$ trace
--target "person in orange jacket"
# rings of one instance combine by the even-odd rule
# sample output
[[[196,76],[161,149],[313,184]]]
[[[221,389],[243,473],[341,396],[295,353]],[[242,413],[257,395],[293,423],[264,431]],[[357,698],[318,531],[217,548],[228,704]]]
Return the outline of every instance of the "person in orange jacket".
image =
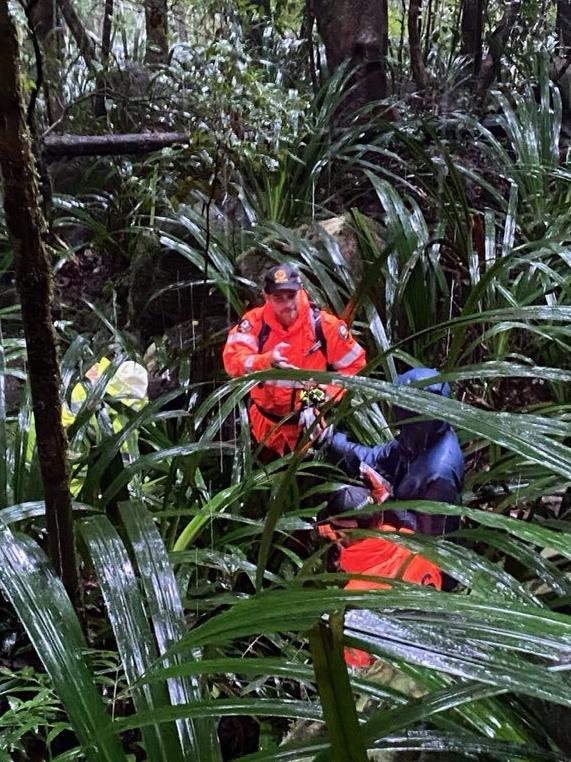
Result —
[[[278,368],[285,368],[321,371],[333,370],[345,375],[354,375],[366,365],[365,351],[352,336],[347,326],[341,319],[311,303],[303,287],[298,269],[294,265],[285,263],[271,267],[265,276],[263,291],[265,304],[246,312],[239,323],[230,330],[223,352],[224,368],[231,377],[238,377],[250,372]],[[250,393],[249,417],[253,439],[279,456],[294,450],[302,432],[300,413],[302,406],[300,395],[304,387],[303,383],[281,379],[261,382]],[[334,385],[329,385],[325,393],[329,399],[342,395],[343,390]]]
[[[399,512],[394,510],[371,511],[372,506],[381,504],[391,496],[392,488],[374,469],[363,463],[361,467],[361,476],[368,486],[346,485],[330,494],[327,505],[317,516],[317,528],[320,535],[335,544],[336,550],[335,568],[344,573],[366,576],[370,579],[350,579],[345,586],[345,590],[390,589],[389,579],[398,579],[403,581],[442,589],[442,573],[440,568],[428,559],[382,536],[381,532],[412,534],[413,530],[399,521]],[[363,668],[371,665],[375,660],[370,654],[360,649],[345,647],[345,661],[349,666]],[[353,610],[346,615],[346,626],[359,630],[362,625],[368,626],[368,619],[375,620],[372,612]],[[378,530],[379,534],[369,537],[352,536],[352,529]],[[379,582],[373,578],[383,578]],[[355,510],[364,512],[355,514]],[[343,516],[349,512],[351,516]]]

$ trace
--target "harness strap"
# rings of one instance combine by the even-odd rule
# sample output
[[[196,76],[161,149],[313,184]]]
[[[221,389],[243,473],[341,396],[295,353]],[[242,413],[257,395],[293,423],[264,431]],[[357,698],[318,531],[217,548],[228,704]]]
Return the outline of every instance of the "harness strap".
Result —
[[[270,327],[262,317],[262,323],[260,331],[258,337],[258,353],[261,354],[266,343],[269,337],[271,331]]]
[[[281,416],[275,414],[259,405],[257,402],[252,401],[251,404],[255,406],[262,415],[269,420],[274,423],[281,423],[287,417],[287,424],[297,424],[299,421],[301,411],[291,413]]]
[[[310,322],[315,341],[320,343],[319,350],[327,358],[327,344],[321,321],[321,311],[317,305],[310,303]],[[261,327],[258,337],[258,353],[261,354],[272,330],[262,316]]]

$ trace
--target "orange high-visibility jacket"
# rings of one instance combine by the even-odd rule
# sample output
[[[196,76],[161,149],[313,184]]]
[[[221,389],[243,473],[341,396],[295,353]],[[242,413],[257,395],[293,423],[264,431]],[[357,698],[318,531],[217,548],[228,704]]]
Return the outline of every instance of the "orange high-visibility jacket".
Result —
[[[316,315],[303,289],[300,294],[300,308],[298,318],[288,329],[282,327],[276,319],[271,306],[267,305],[253,309],[245,314],[239,324],[231,329],[223,353],[224,370],[231,376],[236,377],[253,371],[266,370],[272,367],[272,351],[276,345],[285,342],[290,346],[282,353],[290,363],[301,369],[323,371],[329,367],[345,375],[355,375],[366,363],[365,352],[352,336],[344,322],[327,311],[319,310],[321,328],[326,346],[324,352],[315,327]],[[299,438],[300,428],[295,414],[300,408],[299,394],[302,386],[300,382],[278,380],[261,382],[251,392],[250,420],[253,438],[280,454],[294,449]],[[340,395],[341,389],[332,385],[328,390],[331,396]],[[265,324],[266,337],[260,353],[260,334]],[[289,420],[280,424],[281,419],[293,413]]]
[[[347,547],[342,548],[339,560],[339,566],[342,571],[349,573],[398,579],[413,583],[435,587],[440,590],[442,586],[442,574],[440,568],[420,554],[415,553],[404,547],[380,537],[363,539]],[[391,587],[387,582],[354,579],[347,582],[346,589],[351,590],[361,590]],[[385,526],[388,531],[395,531],[393,527]]]
[[[342,549],[339,558],[339,567],[343,572],[377,577],[398,579],[417,584],[431,586],[441,591],[442,585],[442,574],[440,568],[426,558],[382,537],[372,537],[360,540]],[[370,654],[355,648],[345,648],[345,663],[355,667],[366,667],[373,663],[374,659]],[[379,588],[391,588],[389,583],[380,581],[352,579],[345,586],[345,590],[363,590]],[[387,531],[396,531],[391,525],[382,525],[378,527]]]

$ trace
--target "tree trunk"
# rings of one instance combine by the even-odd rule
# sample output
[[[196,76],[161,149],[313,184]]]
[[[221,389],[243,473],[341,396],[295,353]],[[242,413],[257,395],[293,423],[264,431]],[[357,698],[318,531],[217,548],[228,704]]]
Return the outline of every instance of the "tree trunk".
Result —
[[[111,40],[112,24],[114,8],[114,4],[113,0],[105,0],[104,17],[102,27],[101,59],[103,66],[107,66],[109,61],[111,46]]]
[[[248,29],[247,36],[251,44],[256,47],[261,47],[263,40],[265,29],[270,22],[272,17],[270,0],[251,0],[249,4],[249,9],[244,19],[244,21]]]
[[[180,42],[188,42],[189,38],[186,15],[186,5],[183,0],[175,0],[175,2],[171,3],[170,9],[172,18],[174,23],[176,39]]]
[[[387,93],[386,72],[386,57],[388,45],[388,21],[387,0],[314,0],[314,8],[318,29],[326,48],[328,67],[333,72],[345,61],[358,68],[355,74],[356,87],[351,99],[351,105],[355,107],[385,97]]]
[[[414,80],[419,89],[423,89],[426,85],[427,80],[421,46],[420,17],[421,0],[410,0],[408,19],[408,31],[411,66]]]
[[[91,66],[96,57],[95,44],[83,25],[70,0],[57,0],[58,5],[74,39],[78,48],[82,55],[87,66]]]
[[[571,49],[571,0],[557,0],[557,6],[556,27],[559,39],[560,45],[564,50],[564,55],[568,54]]]
[[[510,35],[519,15],[521,8],[521,0],[511,0],[508,4],[501,20],[489,39],[489,51],[481,66],[478,81],[478,89],[480,94],[484,94],[487,90],[498,77],[502,57]]]
[[[50,125],[62,116],[63,110],[63,103],[61,83],[61,60],[58,31],[58,18],[57,7],[52,0],[37,0],[37,2],[30,3],[28,12],[30,24],[39,44],[43,59],[43,87],[49,121]]]
[[[309,0],[305,0],[304,5],[303,19],[300,31],[300,38],[305,41],[305,46],[307,50],[307,57],[310,77],[314,94],[318,92],[318,78],[315,57],[315,51],[313,41],[313,31],[315,22],[315,18],[313,8],[313,3]]]
[[[146,42],[145,62],[150,65],[167,63],[168,59],[168,26],[167,22],[168,16],[166,0],[145,0]]]
[[[42,238],[44,224],[39,206],[37,181],[28,127],[26,122],[21,81],[18,66],[19,53],[16,30],[8,11],[8,0],[0,0],[0,168],[3,184],[3,195],[8,235],[14,253],[17,285],[20,297],[38,449],[45,499],[49,552],[56,571],[60,574],[72,602],[77,605],[79,597],[79,585],[75,552],[72,513],[66,452],[66,439],[61,419],[60,374],[57,358],[55,334],[51,318],[51,271]]]
[[[104,16],[102,27],[101,56],[101,60],[102,70],[97,74],[96,81],[96,92],[94,102],[94,112],[96,117],[106,117],[107,79],[107,74],[111,45],[111,38],[114,0],[105,0]]]
[[[462,11],[462,52],[464,55],[471,56],[473,60],[473,77],[477,78],[479,74],[482,61],[483,7],[483,0],[463,0]]]

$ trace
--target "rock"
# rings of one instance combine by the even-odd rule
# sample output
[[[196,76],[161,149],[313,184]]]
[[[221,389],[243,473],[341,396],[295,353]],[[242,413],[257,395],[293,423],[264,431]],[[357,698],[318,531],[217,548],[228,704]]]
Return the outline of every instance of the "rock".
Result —
[[[195,240],[192,231],[196,228],[199,237],[196,214],[190,210],[187,216],[187,226],[165,213],[161,229],[163,240],[151,230],[141,232],[132,251],[129,269],[128,296],[128,326],[140,332],[143,344],[148,345],[152,339],[159,337],[172,328],[184,323],[203,320],[203,305],[207,305],[206,313],[208,317],[221,317],[229,323],[227,302],[217,287],[205,280],[200,258],[197,265],[191,260],[193,248],[196,252],[202,251],[204,244],[202,240]],[[188,256],[176,249],[188,246]],[[184,207],[180,206],[179,213],[184,215]],[[211,229],[212,241],[217,233]],[[164,241],[172,235],[172,243]],[[211,269],[207,281],[214,275]]]
[[[328,238],[333,239],[354,281],[360,281],[363,275],[363,263],[357,234],[348,213],[319,222],[309,227],[308,238],[320,248],[330,245]],[[378,223],[372,220],[368,221],[378,229]],[[379,243],[381,239],[379,230]]]
[[[154,120],[151,105],[159,97],[165,94],[165,84],[160,77],[152,76],[152,72],[142,63],[135,61],[125,61],[122,68],[110,69],[98,82],[98,87],[104,90],[104,96],[107,108],[107,114],[115,132],[121,133],[142,132],[141,127],[150,128]],[[96,100],[93,105],[94,112],[99,108]]]
[[[264,278],[264,274],[272,265],[276,264],[276,260],[263,250],[261,246],[256,246],[249,249],[239,255],[236,261],[236,263],[239,274],[252,283],[252,293],[258,293]],[[285,258],[289,252],[288,249],[279,240],[267,238],[267,243],[273,249],[283,252]]]

